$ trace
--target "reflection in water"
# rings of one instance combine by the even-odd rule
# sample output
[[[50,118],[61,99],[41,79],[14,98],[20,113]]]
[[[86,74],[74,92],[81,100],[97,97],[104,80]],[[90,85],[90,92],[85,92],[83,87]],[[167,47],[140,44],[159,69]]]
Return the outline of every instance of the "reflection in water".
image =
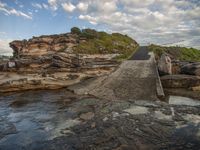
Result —
[[[74,95],[70,92],[65,90],[59,90],[57,91],[31,91],[10,95],[0,97],[0,118],[4,118],[8,122],[6,127],[3,130],[9,130],[5,133],[0,132],[0,145],[10,145],[11,148],[17,146],[15,145],[21,146],[25,146],[33,142],[38,141],[42,141],[55,138],[56,137],[63,136],[66,132],[62,131],[72,126],[76,125],[81,122],[75,118],[77,116],[76,113],[71,111],[67,109],[67,103],[71,98],[74,102],[76,100]],[[1,121],[0,125],[5,122]],[[13,131],[13,127],[17,129]],[[0,126],[0,131],[3,128]]]
[[[31,145],[36,149],[41,150],[40,146],[44,146],[42,149],[48,149],[50,145],[53,147],[65,145],[66,147],[75,145],[80,146],[80,140],[86,143],[86,146],[106,140],[111,139],[107,144],[116,145],[116,142],[125,141],[132,145],[134,141],[129,138],[135,139],[139,138],[141,143],[142,142],[147,145],[150,144],[146,141],[158,142],[157,147],[162,146],[164,143],[163,149],[180,149],[184,147],[191,149],[200,148],[200,102],[188,98],[173,96],[170,97],[169,104],[165,103],[149,101],[138,101],[132,102],[122,101],[118,102],[114,101],[105,101],[89,96],[78,96],[64,89],[60,90],[50,91],[30,91],[8,95],[0,96],[0,149],[7,149],[16,150],[26,148]],[[114,138],[107,138],[110,136],[117,136]],[[93,117],[87,116],[92,113]],[[94,118],[88,120],[83,118]]]

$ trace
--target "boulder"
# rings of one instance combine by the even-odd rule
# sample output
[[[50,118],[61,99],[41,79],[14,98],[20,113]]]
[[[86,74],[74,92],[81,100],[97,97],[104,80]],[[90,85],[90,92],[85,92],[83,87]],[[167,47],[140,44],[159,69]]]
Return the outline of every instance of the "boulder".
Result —
[[[181,68],[181,74],[193,75],[200,76],[200,62],[195,62],[197,63],[191,63],[187,64],[182,67]]]
[[[163,53],[158,61],[158,68],[160,75],[167,75],[172,74],[172,66],[171,59],[168,55],[164,53],[164,55]]]

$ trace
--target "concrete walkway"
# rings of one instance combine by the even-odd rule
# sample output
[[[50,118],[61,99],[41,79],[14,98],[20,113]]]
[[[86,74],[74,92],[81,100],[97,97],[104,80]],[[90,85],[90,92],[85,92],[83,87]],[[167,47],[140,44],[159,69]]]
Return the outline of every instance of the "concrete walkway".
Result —
[[[146,51],[148,51],[146,47],[141,47],[132,57],[133,60],[128,60],[123,62],[116,71],[109,75],[105,77],[100,78],[91,82],[90,84],[79,86],[79,88],[75,87],[71,88],[77,93],[80,94],[87,93],[96,96],[100,98],[111,100],[157,100],[158,91],[160,96],[160,94],[164,94],[162,90],[161,84],[159,82],[159,77],[158,75],[154,57],[153,53],[149,53]]]
[[[129,60],[146,60],[150,59],[149,51],[147,47],[145,46],[141,46],[143,47],[139,47],[139,48],[133,55]]]

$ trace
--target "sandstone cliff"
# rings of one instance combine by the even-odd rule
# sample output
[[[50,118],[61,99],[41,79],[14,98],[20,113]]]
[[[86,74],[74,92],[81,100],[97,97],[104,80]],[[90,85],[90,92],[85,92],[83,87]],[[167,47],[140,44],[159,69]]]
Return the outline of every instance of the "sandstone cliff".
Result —
[[[138,45],[136,41],[127,36],[118,33],[112,34],[108,34],[104,32],[98,32],[91,29],[87,29],[81,30],[77,28],[73,28],[70,33],[54,35],[43,35],[38,37],[34,37],[30,39],[21,41],[17,40],[10,43],[10,46],[13,50],[13,58],[0,64],[0,92],[15,91],[19,90],[34,89],[51,89],[65,87],[72,84],[76,83],[88,78],[109,74],[112,71],[119,65],[119,61],[117,61],[116,56],[125,57],[129,55],[135,50]]]
[[[10,43],[10,47],[12,48],[14,52],[13,53],[14,57],[19,58],[21,58],[29,56],[34,57],[38,57],[43,55],[52,54],[58,52],[72,52],[72,47],[78,44],[78,37],[76,34],[72,34],[68,33],[69,34],[51,35],[47,36],[33,37],[32,39],[19,41],[14,41]]]
[[[21,41],[17,40],[10,43],[10,46],[13,50],[13,55],[15,58],[36,57],[52,54],[60,52],[82,54],[119,54],[123,55],[129,53],[129,54],[133,52],[138,45],[137,42],[126,35],[124,35],[117,33],[109,34],[105,32],[98,32],[94,30],[90,29],[85,29],[81,31],[77,32],[73,32],[73,27],[71,33],[62,34],[54,35],[45,35],[37,37],[34,37],[28,40],[23,40]]]

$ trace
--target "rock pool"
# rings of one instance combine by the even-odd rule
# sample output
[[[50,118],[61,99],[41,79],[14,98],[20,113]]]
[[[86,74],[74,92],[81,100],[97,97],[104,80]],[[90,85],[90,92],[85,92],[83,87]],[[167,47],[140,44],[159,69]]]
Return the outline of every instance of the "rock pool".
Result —
[[[86,95],[79,96],[69,91],[62,89],[62,90],[30,91],[8,94],[0,96],[0,150],[44,150],[48,149],[53,150],[60,149],[58,150],[91,149],[117,149],[121,150],[126,149],[142,149],[146,150],[167,149],[185,149],[200,150],[200,106],[198,101],[182,97],[171,96],[168,103],[157,101],[111,101],[99,99],[95,97]]]

